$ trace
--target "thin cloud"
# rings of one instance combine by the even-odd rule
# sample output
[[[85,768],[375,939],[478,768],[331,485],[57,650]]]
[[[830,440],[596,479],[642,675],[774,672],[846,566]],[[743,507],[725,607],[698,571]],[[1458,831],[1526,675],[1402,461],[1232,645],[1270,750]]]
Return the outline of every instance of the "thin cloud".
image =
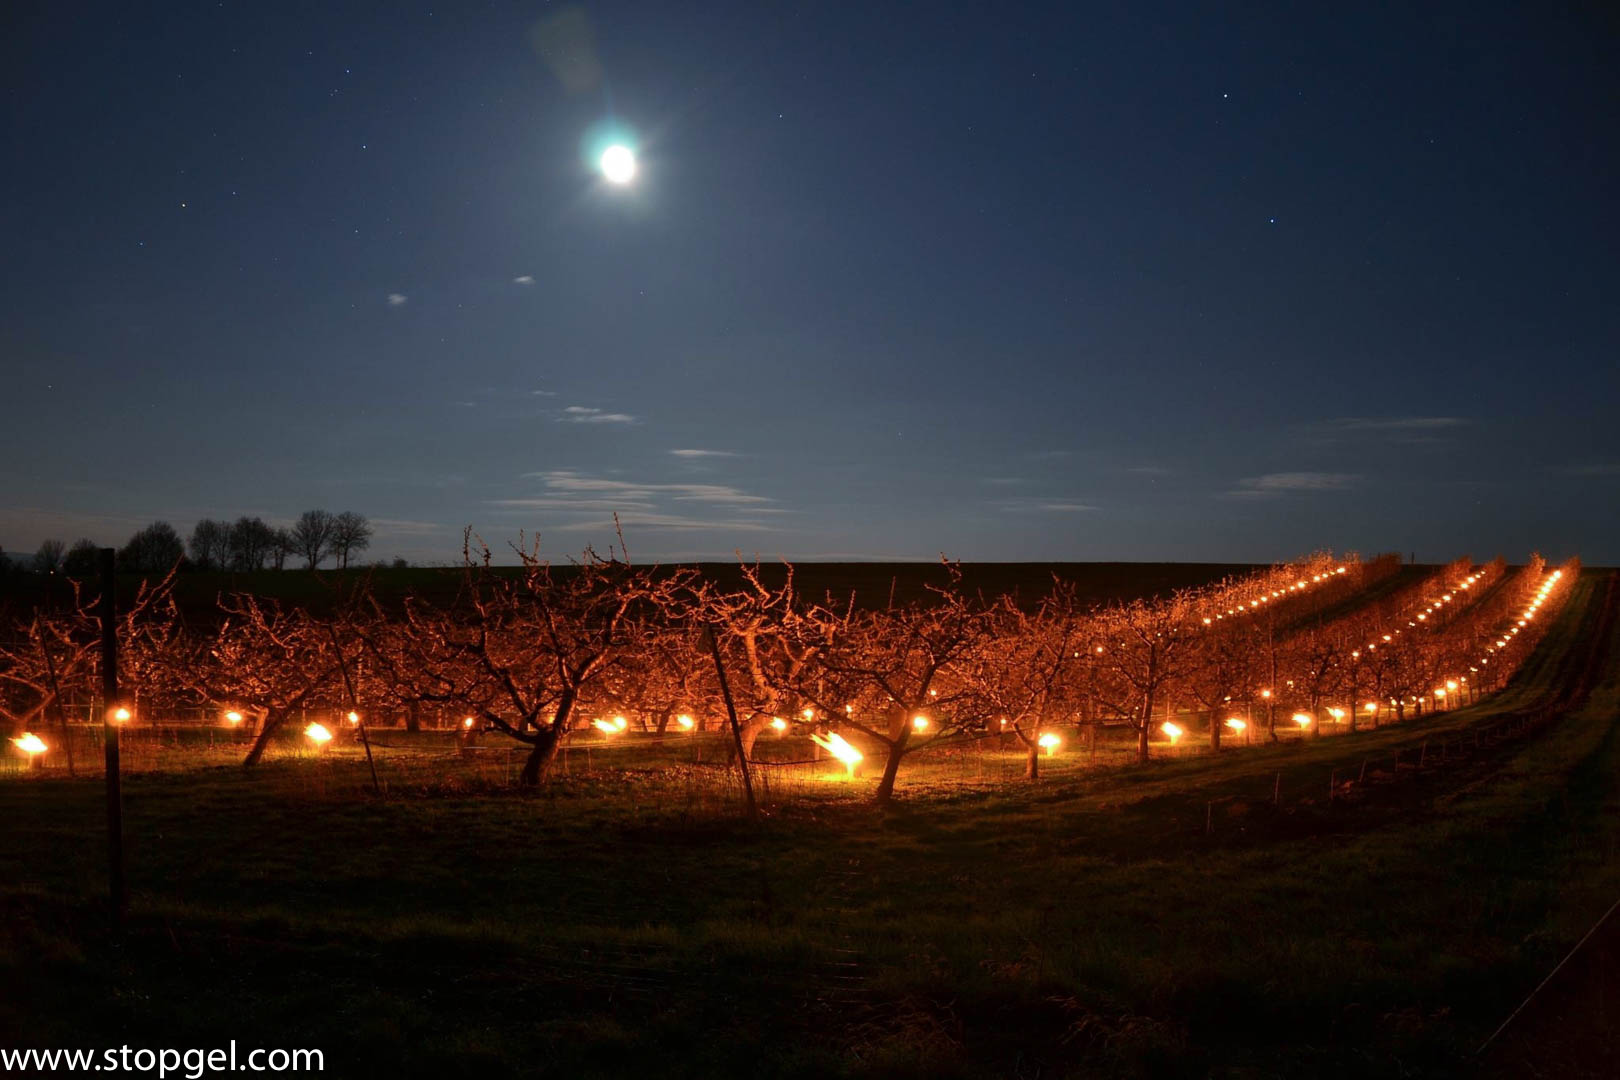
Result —
[[[408,298],[405,294],[399,293],[388,293],[386,299],[388,306],[393,307],[400,307],[407,303]]]
[[[532,395],[537,396],[552,397],[557,396],[557,392],[543,389],[536,389],[531,391]]]
[[[513,278],[512,283],[525,286],[533,285],[535,281],[534,276],[525,274]]]
[[[1595,463],[1591,464],[1572,465],[1557,467],[1554,471],[1567,475],[1585,477],[1597,477],[1620,476],[1620,463]]]
[[[627,413],[607,412],[598,408],[575,406],[567,406],[562,411],[562,420],[575,423],[613,423],[632,424],[638,422],[636,417]]]
[[[772,532],[771,527],[763,523],[747,521],[719,521],[666,514],[630,512],[619,512],[616,524],[625,528],[641,527],[692,530],[723,530],[729,532]],[[554,531],[567,532],[611,529],[616,525],[613,517],[604,519],[573,522],[553,526]]]
[[[673,449],[668,452],[674,456],[686,459],[715,458],[730,458],[738,456],[735,452],[729,451],[705,449]]]
[[[996,504],[996,508],[1002,513],[1073,513],[1095,511],[1097,506],[1070,499],[1030,497],[1005,501]]]
[[[611,528],[614,515],[624,527],[756,532],[775,531],[758,517],[779,510],[765,505],[773,500],[727,485],[650,481],[644,482],[594,475],[573,469],[559,469],[527,474],[526,479],[539,480],[542,490],[533,496],[492,500],[489,505],[504,513],[543,514],[553,522],[546,527],[556,531],[589,531]],[[716,516],[703,518],[693,512],[699,505]]]
[[[1272,473],[1240,480],[1237,488],[1227,492],[1227,496],[1245,498],[1266,498],[1290,495],[1343,490],[1354,486],[1361,478],[1355,474],[1307,471]]]
[[[1163,467],[1153,466],[1137,466],[1133,467],[1128,467],[1123,471],[1133,474],[1152,477],[1160,477],[1170,475],[1172,470]]]
[[[1326,422],[1327,427],[1341,431],[1428,432],[1458,427],[1470,422],[1465,418],[1450,416],[1409,416],[1387,418],[1353,417],[1337,418]]]

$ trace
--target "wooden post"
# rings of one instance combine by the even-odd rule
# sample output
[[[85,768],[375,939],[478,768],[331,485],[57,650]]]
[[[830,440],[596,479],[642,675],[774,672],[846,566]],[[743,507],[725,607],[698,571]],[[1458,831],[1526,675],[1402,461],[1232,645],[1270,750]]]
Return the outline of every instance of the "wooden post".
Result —
[[[1280,804],[1280,783],[1281,775],[1279,771],[1276,775],[1274,786],[1274,794],[1273,801],[1275,806]]]
[[[742,777],[748,816],[750,820],[757,820],[758,814],[749,766],[741,737],[740,726],[715,633],[711,627],[705,627],[704,633],[709,645],[730,723]]]
[[[109,892],[114,930],[121,929],[127,905],[123,835],[119,729],[115,714],[119,706],[119,685],[117,663],[115,549],[105,548],[98,551],[102,584],[100,604],[102,677],[103,688],[105,785],[107,813]]]
[[[365,752],[373,783],[374,793],[380,795],[380,784],[366,730],[365,717],[358,711],[355,686],[350,674],[333,626],[328,624],[327,628],[329,636],[337,653],[339,666],[345,685],[350,706],[357,719],[357,727]]]

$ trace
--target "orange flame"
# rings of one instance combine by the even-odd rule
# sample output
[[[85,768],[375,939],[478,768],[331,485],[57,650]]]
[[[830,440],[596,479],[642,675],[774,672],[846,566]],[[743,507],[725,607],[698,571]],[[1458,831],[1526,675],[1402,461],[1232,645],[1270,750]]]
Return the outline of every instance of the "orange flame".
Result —
[[[818,745],[825,749],[845,765],[848,778],[853,779],[856,767],[864,756],[835,731],[825,735],[812,734],[811,738]]]
[[[49,747],[34,733],[25,732],[22,736],[10,739],[22,751],[31,756],[45,752]]]

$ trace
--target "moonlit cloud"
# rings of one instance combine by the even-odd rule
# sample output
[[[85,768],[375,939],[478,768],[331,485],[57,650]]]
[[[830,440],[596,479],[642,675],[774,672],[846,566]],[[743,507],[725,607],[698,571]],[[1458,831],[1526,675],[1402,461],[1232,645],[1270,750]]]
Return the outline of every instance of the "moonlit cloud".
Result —
[[[405,294],[397,293],[388,293],[386,300],[389,307],[400,307],[407,303],[408,298]]]
[[[527,474],[524,479],[540,481],[541,490],[533,496],[493,500],[488,505],[505,514],[543,515],[547,520],[545,527],[554,531],[584,531],[611,528],[614,514],[622,525],[687,530],[707,529],[719,532],[758,532],[775,531],[759,516],[782,512],[780,508],[764,506],[774,500],[727,485],[630,480],[593,474],[575,469],[556,469]],[[699,506],[714,516],[697,516]]]
[[[576,423],[612,423],[631,424],[636,422],[636,417],[627,413],[606,412],[599,408],[585,407],[572,405],[563,408],[561,420]]]
[[[1227,492],[1228,496],[1246,498],[1265,498],[1296,494],[1343,490],[1354,486],[1361,478],[1355,474],[1308,471],[1272,473],[1240,480],[1237,488]]]
[[[715,458],[729,458],[738,456],[735,452],[730,451],[703,449],[673,449],[668,452],[674,456],[686,459]]]
[[[513,278],[512,280],[514,284],[526,286],[534,284],[535,278],[531,275],[524,274]]]

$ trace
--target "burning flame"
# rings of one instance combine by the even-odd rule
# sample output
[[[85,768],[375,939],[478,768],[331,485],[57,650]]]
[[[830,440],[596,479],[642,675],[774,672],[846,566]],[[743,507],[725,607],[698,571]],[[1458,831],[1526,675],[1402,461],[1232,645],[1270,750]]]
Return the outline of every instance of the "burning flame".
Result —
[[[676,719],[678,726],[685,730],[690,731],[694,729],[695,723],[692,717],[685,714],[680,714]]]
[[[1167,721],[1161,725],[1161,729],[1169,739],[1173,746],[1184,733],[1184,729],[1179,725],[1171,721]]]
[[[912,721],[912,725],[915,731],[920,732],[926,731],[930,725],[929,719],[925,716],[921,715],[916,715]]]
[[[323,745],[331,740],[333,736],[327,728],[319,723],[312,722],[305,728],[304,733],[308,738],[318,746]]]
[[[812,734],[811,738],[818,745],[825,749],[845,765],[848,778],[853,779],[856,767],[862,759],[862,754],[835,731],[826,735]]]
[[[346,719],[350,725],[358,725],[360,722],[360,717],[357,712],[352,710],[347,713]]]
[[[614,721],[610,721],[599,719],[592,719],[592,725],[606,735],[610,736],[618,734],[622,730],[617,724],[618,717]]]
[[[117,722],[127,722],[131,717],[131,711],[126,707],[118,707],[113,714],[113,720]]]
[[[25,732],[22,736],[10,739],[19,749],[31,756],[45,752],[49,747],[34,733]]]
[[[1345,710],[1335,707],[1328,710],[1331,717],[1337,722],[1343,720],[1346,714]]]
[[[1225,719],[1224,723],[1226,727],[1235,732],[1240,733],[1246,730],[1247,725],[1245,721],[1235,717]]]
[[[772,729],[779,733],[784,732],[788,725],[786,721],[779,717],[773,717],[770,723]]]
[[[469,730],[473,728],[476,722],[475,717],[469,716],[464,719],[463,724],[464,728]]]
[[[223,715],[227,723],[234,725],[241,723],[243,719],[243,714],[235,710],[230,710]]]
[[[1302,712],[1298,712],[1293,715],[1292,720],[1303,730],[1309,728],[1313,722],[1313,718],[1308,713]]]
[[[1053,756],[1062,742],[1061,737],[1054,733],[1049,732],[1039,736],[1036,743],[1045,750],[1048,757]]]

